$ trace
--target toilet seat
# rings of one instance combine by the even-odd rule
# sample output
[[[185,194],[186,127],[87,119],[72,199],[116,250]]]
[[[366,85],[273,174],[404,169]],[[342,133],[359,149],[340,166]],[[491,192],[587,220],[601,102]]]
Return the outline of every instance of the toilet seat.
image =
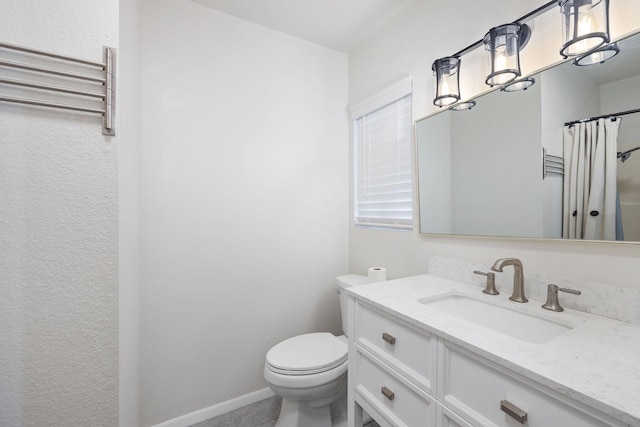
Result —
[[[329,333],[310,333],[290,338],[278,344],[269,350],[266,356],[266,367],[271,371],[279,374],[296,376],[305,375],[310,375],[329,371],[345,363],[348,353],[348,348],[344,341]]]

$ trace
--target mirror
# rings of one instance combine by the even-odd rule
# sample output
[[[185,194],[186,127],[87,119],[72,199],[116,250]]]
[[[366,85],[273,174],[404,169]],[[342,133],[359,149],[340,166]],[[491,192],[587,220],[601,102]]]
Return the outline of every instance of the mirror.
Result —
[[[571,60],[534,75],[535,84],[525,91],[511,92],[494,91],[476,99],[477,104],[472,110],[439,112],[417,121],[415,125],[417,152],[420,222],[421,234],[433,234],[562,239],[563,177],[559,163],[563,156],[563,126],[568,122],[640,108],[640,33],[618,42],[620,53],[605,63],[586,66],[574,66]],[[625,241],[640,242],[640,150],[636,150],[624,161],[617,159],[617,182]],[[640,113],[621,115],[617,148],[618,153],[640,147]]]

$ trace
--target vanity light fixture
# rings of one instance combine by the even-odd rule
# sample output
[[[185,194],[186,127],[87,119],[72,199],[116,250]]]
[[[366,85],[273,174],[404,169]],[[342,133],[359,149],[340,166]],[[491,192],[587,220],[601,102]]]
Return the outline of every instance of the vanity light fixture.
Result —
[[[521,74],[519,55],[520,49],[527,43],[530,33],[529,27],[525,24],[515,24],[508,24],[493,28],[484,36],[483,41],[486,50],[489,54],[489,73],[485,81],[487,85],[492,86],[506,84],[518,78]]]
[[[476,101],[474,100],[470,100],[456,104],[450,108],[451,110],[456,111],[460,111],[469,110],[476,106]]]
[[[592,52],[582,56],[574,60],[572,64],[579,66],[585,66],[597,64],[602,64],[616,55],[620,52],[620,50],[617,43],[612,43],[599,48]]]
[[[585,54],[599,48],[603,45],[610,42],[609,25],[609,0],[559,0],[558,3],[561,9],[563,20],[563,39],[564,43],[560,50],[560,54],[564,57],[577,56]]]
[[[535,79],[532,77],[528,77],[512,82],[501,88],[501,91],[506,92],[514,92],[522,90],[526,90],[534,84],[535,84]]]
[[[441,107],[450,105],[460,100],[459,79],[460,59],[457,55],[438,59],[432,64],[432,70],[436,79],[436,95],[433,101],[434,105]]]
[[[431,65],[436,79],[436,95],[433,101],[434,105],[441,107],[450,106],[460,100],[459,79],[460,60],[462,56],[483,45],[489,56],[489,72],[484,83],[490,86],[503,86],[502,91],[509,92],[526,89],[536,82],[533,78],[517,80],[521,75],[519,52],[524,48],[531,36],[531,28],[525,23],[555,7],[560,6],[563,22],[563,44],[559,53],[565,58],[572,56],[579,57],[574,61],[574,65],[587,65],[603,62],[617,54],[619,50],[616,44],[606,45],[610,42],[609,25],[609,0],[552,0],[523,16],[512,23],[493,28],[482,39],[475,42],[451,56],[438,59]],[[464,103],[460,103],[454,108],[461,111]]]

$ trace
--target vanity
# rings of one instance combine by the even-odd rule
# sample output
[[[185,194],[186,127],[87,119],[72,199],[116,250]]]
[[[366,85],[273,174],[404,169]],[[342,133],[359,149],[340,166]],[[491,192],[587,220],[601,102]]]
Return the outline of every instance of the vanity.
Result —
[[[363,409],[382,427],[455,426],[528,426],[533,427],[640,426],[640,326],[570,309],[558,313],[542,309],[540,301],[532,300],[525,304],[509,301],[509,294],[487,295],[477,286],[433,275],[422,275],[348,288],[350,329],[349,346],[349,388],[348,393],[349,427],[361,427]]]

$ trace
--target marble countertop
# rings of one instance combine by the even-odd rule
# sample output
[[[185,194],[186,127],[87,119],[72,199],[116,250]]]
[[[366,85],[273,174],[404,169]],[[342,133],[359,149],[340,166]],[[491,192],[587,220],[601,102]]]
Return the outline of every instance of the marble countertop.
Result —
[[[508,301],[508,293],[495,296],[483,294],[477,287],[433,275],[421,275],[411,277],[346,288],[347,293],[367,303],[447,340],[549,388],[633,426],[640,426],[640,326],[570,309],[558,313],[540,308],[543,302],[530,299],[524,304]],[[444,296],[452,293],[468,296],[478,300],[500,305],[573,327],[573,329],[542,344],[532,344],[466,321],[425,305],[421,301]]]

